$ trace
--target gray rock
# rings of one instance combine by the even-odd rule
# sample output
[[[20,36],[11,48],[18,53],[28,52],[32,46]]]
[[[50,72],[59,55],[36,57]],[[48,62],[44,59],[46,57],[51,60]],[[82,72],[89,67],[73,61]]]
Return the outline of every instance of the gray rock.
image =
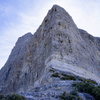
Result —
[[[58,78],[52,78],[51,75],[50,69],[54,69],[60,71],[73,74],[77,76],[83,77],[85,78],[94,80],[100,83],[100,38],[94,37],[90,35],[85,31],[77,28],[77,27],[69,14],[62,8],[56,5],[55,4],[44,19],[42,23],[33,36],[31,33],[27,33],[27,34],[19,38],[15,46],[10,55],[8,60],[4,66],[0,71],[0,93],[22,93],[27,96],[25,97],[29,97],[30,95],[26,93],[33,93],[34,98],[30,98],[30,100],[59,100],[56,97],[60,95],[63,91],[70,92],[72,89],[71,85],[74,81],[62,81]]]
[[[95,98],[89,94],[85,93],[79,93],[79,94],[82,99],[83,100],[95,100]]]

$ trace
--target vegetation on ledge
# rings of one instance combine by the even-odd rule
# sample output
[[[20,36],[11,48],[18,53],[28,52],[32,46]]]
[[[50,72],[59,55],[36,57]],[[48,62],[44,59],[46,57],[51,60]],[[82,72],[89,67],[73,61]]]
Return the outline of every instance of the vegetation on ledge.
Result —
[[[80,81],[82,82],[77,82],[72,85],[75,87],[76,91],[83,93],[87,93],[93,96],[96,100],[100,100],[100,86],[98,85],[96,85],[90,82],[86,81]]]
[[[54,74],[53,72],[51,76],[53,77],[60,78],[62,80],[76,80],[76,78],[74,76],[65,74],[63,73],[54,72]]]
[[[68,94],[65,92],[64,92],[59,96],[60,100],[83,100],[76,94],[78,93],[74,94]]]

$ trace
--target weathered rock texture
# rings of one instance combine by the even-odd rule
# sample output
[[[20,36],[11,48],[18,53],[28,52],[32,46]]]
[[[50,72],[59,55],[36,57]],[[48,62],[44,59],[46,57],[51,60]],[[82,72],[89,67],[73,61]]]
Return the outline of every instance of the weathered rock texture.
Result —
[[[32,88],[40,85],[52,83],[56,80],[54,80],[50,78],[49,69],[52,68],[62,71],[75,74],[77,76],[78,76],[94,80],[100,83],[100,39],[92,36],[90,35],[85,31],[77,28],[70,15],[62,8],[56,5],[54,5],[50,11],[48,13],[43,22],[33,36],[31,33],[28,33],[23,36],[19,38],[15,46],[10,55],[8,60],[0,72],[0,89],[1,93],[9,93],[23,91],[31,91]]]

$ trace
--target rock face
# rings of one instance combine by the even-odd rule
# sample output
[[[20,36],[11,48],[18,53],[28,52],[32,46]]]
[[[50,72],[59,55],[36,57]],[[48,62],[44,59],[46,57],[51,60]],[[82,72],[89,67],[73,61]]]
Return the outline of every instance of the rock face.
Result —
[[[50,10],[42,23],[34,35],[30,33],[28,33],[23,36],[19,38],[14,48],[11,53],[8,60],[0,72],[0,92],[3,93],[9,93],[26,91],[30,91],[35,87],[42,85],[49,84],[54,82],[56,81],[51,78],[50,79],[50,74],[49,72],[51,68],[61,71],[70,73],[75,75],[78,76],[94,80],[100,83],[100,39],[92,36],[90,35],[85,31],[77,28],[77,27],[69,14],[62,8],[56,5],[54,5],[51,10]],[[68,85],[70,84],[65,84]]]

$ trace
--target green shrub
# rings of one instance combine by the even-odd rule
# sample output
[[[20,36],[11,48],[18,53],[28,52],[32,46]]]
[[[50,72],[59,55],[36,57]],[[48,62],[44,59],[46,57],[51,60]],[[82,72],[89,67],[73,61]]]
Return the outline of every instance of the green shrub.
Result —
[[[96,81],[89,79],[85,79],[82,81],[87,82],[88,82],[92,84],[97,84]]]
[[[67,95],[66,92],[64,92],[59,96],[61,100],[66,100]]]
[[[96,100],[100,100],[100,86],[96,86],[98,87],[94,87],[91,94],[95,97]]]
[[[93,97],[97,100],[100,100],[100,86],[97,86],[88,82],[84,81],[86,82],[78,82],[72,85],[76,88],[74,89],[78,90],[80,92],[88,93],[89,94],[93,96],[95,96]]]
[[[76,76],[76,79],[83,82],[88,82],[88,83],[97,85],[97,82],[93,80],[90,79],[86,79],[82,77]]]
[[[73,92],[72,90],[70,94],[75,95],[79,94],[78,93],[78,91],[77,90],[73,90]]]
[[[73,95],[74,94],[68,94],[65,92],[64,92],[59,96],[61,100],[82,100],[77,94]]]
[[[52,76],[53,77],[59,77],[60,79],[59,73],[55,72],[57,73],[53,73]]]
[[[77,79],[73,76],[65,74],[62,73],[62,75],[60,79],[63,80],[75,80]]]
[[[66,100],[82,100],[79,96],[71,95],[71,94],[67,96]]]
[[[73,84],[73,87],[74,85],[77,90],[78,88],[78,91],[83,92],[89,93],[93,90],[92,89],[94,86],[88,83],[80,82],[78,83]]]

